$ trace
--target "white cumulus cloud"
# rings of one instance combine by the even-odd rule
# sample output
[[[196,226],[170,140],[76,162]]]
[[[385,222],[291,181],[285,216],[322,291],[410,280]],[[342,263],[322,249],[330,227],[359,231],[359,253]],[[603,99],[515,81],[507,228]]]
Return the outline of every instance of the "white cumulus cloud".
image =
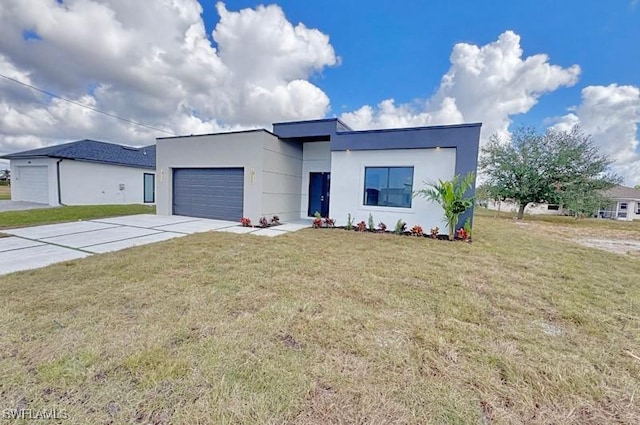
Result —
[[[450,57],[451,67],[442,78],[436,93],[425,101],[408,104],[396,105],[393,99],[386,100],[374,107],[366,105],[355,111],[346,113],[341,116],[344,121],[357,128],[377,128],[443,124],[454,124],[464,122],[483,122],[483,140],[494,133],[507,135],[512,115],[526,113],[536,104],[540,96],[564,86],[573,86],[578,80],[580,68],[577,64],[566,68],[549,63],[548,55],[540,54],[524,57],[519,35],[511,31],[506,31],[495,41],[482,46],[460,43],[455,45]]]
[[[625,183],[629,185],[640,184],[640,158],[638,134],[638,127],[640,123],[640,87],[625,85],[612,84],[607,86],[587,86],[582,91],[582,100],[579,106],[572,108],[570,113],[560,118],[556,118],[553,127],[560,130],[569,130],[576,125],[580,125],[583,131],[592,136],[595,144],[614,161],[613,169],[625,179]]]
[[[98,109],[177,134],[188,134],[268,125],[278,120],[323,118],[329,109],[329,99],[323,91],[309,81],[310,76],[340,62],[327,35],[316,29],[289,22],[281,8],[275,5],[232,11],[219,1],[216,6],[220,19],[209,39],[206,32],[200,4],[195,0],[156,0],[143,2],[124,0],[3,0],[0,6],[0,73],[24,83],[36,86]],[[0,153],[31,148],[54,142],[83,138],[93,138],[140,145],[154,142],[154,137],[166,134],[112,119],[56,98],[27,89],[5,79],[0,79]]]

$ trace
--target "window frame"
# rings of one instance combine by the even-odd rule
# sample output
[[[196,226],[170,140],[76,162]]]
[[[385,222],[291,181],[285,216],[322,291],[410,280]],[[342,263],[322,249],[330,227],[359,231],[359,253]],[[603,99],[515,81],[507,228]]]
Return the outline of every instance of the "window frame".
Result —
[[[151,204],[155,203],[155,173],[143,173],[143,203],[146,204]],[[151,176],[152,178],[152,186],[151,201],[147,200],[146,182],[147,176]]]
[[[414,181],[415,177],[415,165],[375,165],[363,165],[362,178],[363,178],[361,187],[362,191],[361,203],[362,207],[366,209],[373,208],[377,209],[412,210],[414,206],[413,199],[413,190],[415,183]],[[395,205],[375,205],[367,204],[367,169],[386,169],[387,176],[386,189],[389,190],[389,177],[391,169],[411,169],[411,195],[409,199],[409,204],[401,206]]]

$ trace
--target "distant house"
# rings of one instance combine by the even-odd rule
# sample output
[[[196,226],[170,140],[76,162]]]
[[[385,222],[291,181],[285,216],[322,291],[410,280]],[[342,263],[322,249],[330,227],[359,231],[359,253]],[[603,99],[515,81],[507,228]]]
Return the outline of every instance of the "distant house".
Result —
[[[630,221],[635,220],[640,220],[640,190],[628,187],[617,185],[605,192],[606,196],[612,200],[612,203],[605,209],[598,211],[597,216],[601,218],[607,218]]]
[[[529,203],[525,209],[525,214],[540,215],[564,215],[565,213],[560,205],[543,203]],[[498,201],[490,200],[485,203],[486,208],[493,210],[504,212],[510,212],[517,213],[519,206],[516,202],[510,200]]]
[[[27,201],[52,205],[82,205],[155,203],[155,145],[138,148],[92,140],[82,140],[73,142],[5,155],[1,157],[10,160],[11,188],[11,199],[17,201]]]

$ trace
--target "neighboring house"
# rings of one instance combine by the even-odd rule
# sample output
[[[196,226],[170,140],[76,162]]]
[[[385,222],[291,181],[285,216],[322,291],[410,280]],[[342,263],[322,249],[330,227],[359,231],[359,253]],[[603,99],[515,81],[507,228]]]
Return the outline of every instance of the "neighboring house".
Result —
[[[418,224],[427,229],[433,226],[445,227],[442,221],[443,213],[439,205],[412,196],[414,191],[424,187],[424,182],[432,182],[476,171],[481,124],[471,124],[364,131],[353,131],[338,119],[275,123],[272,131],[258,130],[161,138],[157,138],[157,213],[165,215],[181,215],[238,221],[245,216],[257,222],[259,218],[277,215],[284,221],[312,217],[316,212],[334,219],[338,225],[345,225],[349,213],[356,222],[368,219],[370,213],[377,224],[384,221],[391,229],[400,218],[410,226]],[[459,224],[473,214],[469,210]]]
[[[91,140],[83,140],[73,142],[6,155],[1,158],[10,159],[10,171],[12,180],[11,197],[13,201],[27,201],[54,205],[81,205],[155,203],[155,145],[138,148]]]
[[[565,213],[560,205],[544,203],[529,203],[525,209],[525,214],[542,215],[564,215]],[[519,206],[516,202],[508,200],[500,201],[489,200],[485,202],[485,207],[489,209],[504,212],[509,212],[518,213]]]
[[[605,195],[612,200],[612,204],[607,207],[606,209],[598,211],[597,217],[604,218],[610,218],[620,220],[632,221],[633,220],[640,220],[640,190],[633,188],[618,185],[605,192]]]

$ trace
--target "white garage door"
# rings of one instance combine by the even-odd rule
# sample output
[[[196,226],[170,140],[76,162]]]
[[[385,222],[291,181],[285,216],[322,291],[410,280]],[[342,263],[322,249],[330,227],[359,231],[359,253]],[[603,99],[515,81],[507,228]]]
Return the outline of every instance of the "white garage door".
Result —
[[[18,186],[18,195],[21,201],[27,201],[49,204],[49,191],[48,168],[47,166],[17,166]]]

